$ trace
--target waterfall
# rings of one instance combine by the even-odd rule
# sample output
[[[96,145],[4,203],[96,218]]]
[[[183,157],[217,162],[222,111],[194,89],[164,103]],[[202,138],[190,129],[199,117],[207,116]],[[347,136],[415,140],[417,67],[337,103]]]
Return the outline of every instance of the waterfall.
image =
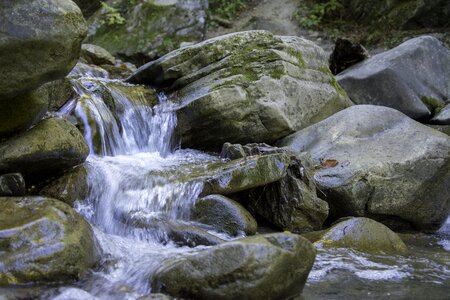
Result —
[[[176,125],[177,119],[166,96],[162,93],[158,94],[158,104],[152,107],[148,100],[144,96],[142,92],[137,92],[131,100],[120,87],[134,87],[118,81],[99,78],[88,78],[82,77],[71,80],[79,98],[76,103],[71,102],[61,109],[63,113],[74,109],[76,115],[81,122],[86,140],[90,149],[90,154],[107,155],[112,156],[138,153],[143,152],[158,152],[165,157],[172,151],[172,135]]]

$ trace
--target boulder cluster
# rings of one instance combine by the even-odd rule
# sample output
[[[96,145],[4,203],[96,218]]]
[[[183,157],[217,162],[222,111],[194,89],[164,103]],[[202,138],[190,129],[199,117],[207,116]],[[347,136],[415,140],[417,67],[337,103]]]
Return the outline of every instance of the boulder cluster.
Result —
[[[179,298],[214,299],[284,299],[300,294],[314,262],[317,248],[343,247],[365,252],[405,254],[408,248],[394,231],[407,230],[434,232],[443,225],[450,212],[450,51],[436,38],[429,36],[413,38],[395,48],[367,58],[334,76],[330,70],[327,54],[311,41],[298,37],[278,36],[266,31],[239,32],[203,41],[207,1],[104,1],[75,1],[81,8],[70,0],[3,0],[0,4],[0,201],[0,285],[39,283],[55,283],[77,279],[98,263],[101,255],[90,224],[74,211],[74,204],[88,196],[89,164],[84,162],[89,154],[101,150],[100,128],[92,126],[92,146],[86,142],[79,120],[61,117],[55,112],[70,100],[88,106],[89,97],[75,97],[74,89],[88,89],[96,79],[82,78],[78,87],[66,77],[89,73],[92,77],[122,79],[127,83],[107,82],[96,93],[107,107],[116,107],[108,95],[115,88],[139,102],[143,94],[148,106],[157,104],[157,92],[164,92],[173,104],[178,119],[177,130],[181,147],[214,152],[221,160],[207,163],[181,180],[203,182],[202,189],[190,212],[189,221],[157,220],[165,233],[161,243],[174,242],[177,246],[200,247],[185,255],[166,259],[149,280],[150,290]],[[136,221],[133,226],[153,231],[155,225]],[[260,224],[267,224],[275,233],[262,233]],[[233,240],[228,241],[210,232],[216,232]],[[138,69],[120,59],[141,65]]]

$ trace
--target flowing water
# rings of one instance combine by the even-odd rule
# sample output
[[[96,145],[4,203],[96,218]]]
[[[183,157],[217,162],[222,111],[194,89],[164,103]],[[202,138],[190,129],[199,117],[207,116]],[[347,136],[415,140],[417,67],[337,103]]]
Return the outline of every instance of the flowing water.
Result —
[[[196,248],[180,247],[171,241],[161,224],[165,222],[189,222],[189,211],[202,189],[204,183],[199,179],[190,180],[189,174],[205,163],[219,161],[218,157],[193,150],[177,150],[174,135],[177,120],[172,105],[164,95],[159,95],[159,103],[151,108],[143,95],[130,99],[118,85],[126,85],[97,74],[96,78],[78,76],[72,80],[81,99],[67,104],[59,113],[64,114],[74,111],[85,134],[91,153],[87,160],[90,196],[77,202],[75,209],[92,224],[102,253],[101,266],[71,288],[53,290],[54,299],[135,299],[151,292],[149,284],[152,275],[167,259],[193,252]],[[407,256],[368,255],[348,249],[318,249],[317,259],[303,293],[304,299],[366,299],[370,298],[415,299],[450,299],[450,224],[446,224],[439,234],[431,235],[422,234],[403,236],[411,250]],[[105,94],[98,91],[107,91],[112,103],[105,103]]]

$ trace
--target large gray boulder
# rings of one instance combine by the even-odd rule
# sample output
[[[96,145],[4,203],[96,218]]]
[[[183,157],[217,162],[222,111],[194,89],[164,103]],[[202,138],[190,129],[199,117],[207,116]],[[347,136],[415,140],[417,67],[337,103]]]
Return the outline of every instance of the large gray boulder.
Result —
[[[79,58],[81,43],[86,34],[87,26],[80,9],[71,0],[1,0],[0,5],[0,65],[2,69],[0,73],[0,101],[31,91],[44,83],[63,77],[73,68]]]
[[[397,109],[414,119],[430,119],[434,110],[433,106],[443,102],[450,98],[450,51],[436,38],[429,36],[422,36],[410,40],[393,49],[374,56],[338,74],[336,78],[340,85],[345,89],[352,101],[358,104],[370,104],[386,106]]]
[[[91,228],[88,223],[67,205],[55,199],[38,197],[0,197],[1,208],[0,213],[0,285],[33,283],[34,282],[57,282],[73,280],[81,276],[96,263],[99,258],[96,245]]]
[[[50,118],[42,121],[30,130],[18,135],[13,138],[0,143],[0,173],[7,173],[18,172],[24,175],[25,178],[34,182],[45,179],[45,176],[54,175],[81,163],[85,160],[89,152],[89,150],[84,138],[77,128],[68,121],[61,118]]]
[[[182,146],[219,150],[224,142],[239,143],[262,142],[270,143],[288,134],[319,121],[346,107],[352,105],[347,96],[337,83],[328,68],[327,57],[322,49],[310,41],[297,37],[275,36],[265,31],[249,31],[235,33],[211,39],[195,45],[174,51],[159,59],[141,67],[128,81],[135,83],[142,83],[166,89],[172,101],[178,103],[178,122]]]
[[[87,41],[93,44],[101,46],[117,57],[141,65],[180,47],[183,42],[199,42],[204,38],[206,22],[206,9],[208,5],[206,0],[138,0],[134,1],[124,0],[104,0],[105,6],[89,19],[90,26]]]
[[[325,200],[330,204],[330,214],[335,218],[343,216],[370,216],[388,222],[395,221],[400,223],[409,222],[418,229],[437,230],[447,218],[450,208],[450,137],[415,121],[393,109],[379,106],[365,105],[357,105],[340,112],[325,120],[287,137],[278,142],[280,146],[288,146],[299,152],[304,151],[309,152],[316,167],[314,179],[319,189],[326,194]]]
[[[260,235],[225,243],[218,246],[200,250],[194,253],[165,261],[152,277],[151,281],[152,291],[159,291],[177,298],[200,299],[284,299],[300,295],[315,259],[315,250],[311,243],[298,235],[278,233],[276,234]]]

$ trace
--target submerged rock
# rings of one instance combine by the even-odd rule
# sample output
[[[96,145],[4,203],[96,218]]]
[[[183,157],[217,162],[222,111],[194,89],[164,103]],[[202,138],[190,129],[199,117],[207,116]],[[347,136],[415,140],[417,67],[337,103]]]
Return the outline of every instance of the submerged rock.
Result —
[[[31,129],[10,139],[0,143],[0,173],[20,172],[28,180],[34,182],[44,180],[46,176],[51,176],[84,162],[89,152],[84,138],[77,128],[68,121],[61,118],[50,118],[42,121]]]
[[[374,56],[340,73],[336,78],[340,85],[346,90],[352,101],[358,104],[369,104],[380,105],[394,108],[404,113],[414,119],[428,119],[432,117],[433,107],[450,98],[450,90],[448,85],[450,70],[450,51],[436,38],[429,36],[423,36],[409,40],[393,49]]]
[[[352,104],[344,92],[336,82],[328,67],[327,59],[323,50],[312,42],[298,37],[289,37],[275,36],[265,31],[246,31],[217,37],[192,46],[181,48],[141,67],[128,81],[135,83],[142,83],[166,89],[171,95],[171,100],[178,103],[178,128],[180,132],[182,146],[197,148],[217,150],[226,142],[237,143],[266,142],[270,143],[288,134],[324,119],[336,112]]]
[[[197,221],[201,223],[209,225],[216,231],[225,233],[234,236],[244,233],[247,235],[252,235],[256,233],[257,227],[257,223],[251,214],[240,204],[226,197],[219,195],[211,195],[197,200],[191,212],[191,220]]]
[[[97,262],[98,255],[92,231],[88,223],[67,205],[57,200],[38,197],[24,197],[20,198],[0,198],[2,209],[0,213],[0,236],[2,241],[0,247],[0,285],[33,283],[34,282],[58,282],[75,279],[84,273]]]
[[[152,291],[160,291],[175,297],[201,299],[284,299],[301,294],[302,290],[315,259],[315,249],[309,241],[297,235],[279,233],[277,234],[259,235],[225,243],[218,246],[200,250],[192,254],[188,254],[180,258],[174,258],[166,261],[152,277],[151,281]]]
[[[134,63],[140,65],[178,48],[182,42],[197,42],[202,40],[205,33],[207,0],[192,0],[154,1],[138,0],[132,2],[128,0],[108,0],[102,9],[89,19],[90,26],[87,41],[105,48],[115,56]]]
[[[24,93],[32,91],[44,83],[64,77],[73,67],[77,62],[80,52],[81,42],[86,34],[86,23],[79,8],[71,0],[1,0],[0,5],[0,30],[2,34],[0,41],[0,65],[3,69],[0,73],[0,101],[11,101],[5,99],[14,97]]]
[[[427,230],[436,230],[445,222],[450,210],[450,140],[449,136],[421,124],[393,109],[379,106],[365,105],[357,105],[340,112],[325,120],[287,137],[279,141],[279,146],[288,146],[299,152],[304,151],[309,152],[316,167],[314,179],[318,187],[325,195],[325,200],[329,203],[332,219],[344,216],[368,216],[392,221],[409,222],[418,229]]]
[[[0,101],[0,137],[7,137],[19,132],[27,130],[33,125],[34,125],[42,119],[47,111],[48,107],[48,98],[46,92],[43,88],[39,88],[38,90],[20,95],[6,101]]]
[[[342,221],[328,230],[316,244],[326,247],[351,248],[364,252],[379,253],[404,253],[407,251],[407,247],[398,235],[383,224],[367,218],[350,218],[352,219]]]

